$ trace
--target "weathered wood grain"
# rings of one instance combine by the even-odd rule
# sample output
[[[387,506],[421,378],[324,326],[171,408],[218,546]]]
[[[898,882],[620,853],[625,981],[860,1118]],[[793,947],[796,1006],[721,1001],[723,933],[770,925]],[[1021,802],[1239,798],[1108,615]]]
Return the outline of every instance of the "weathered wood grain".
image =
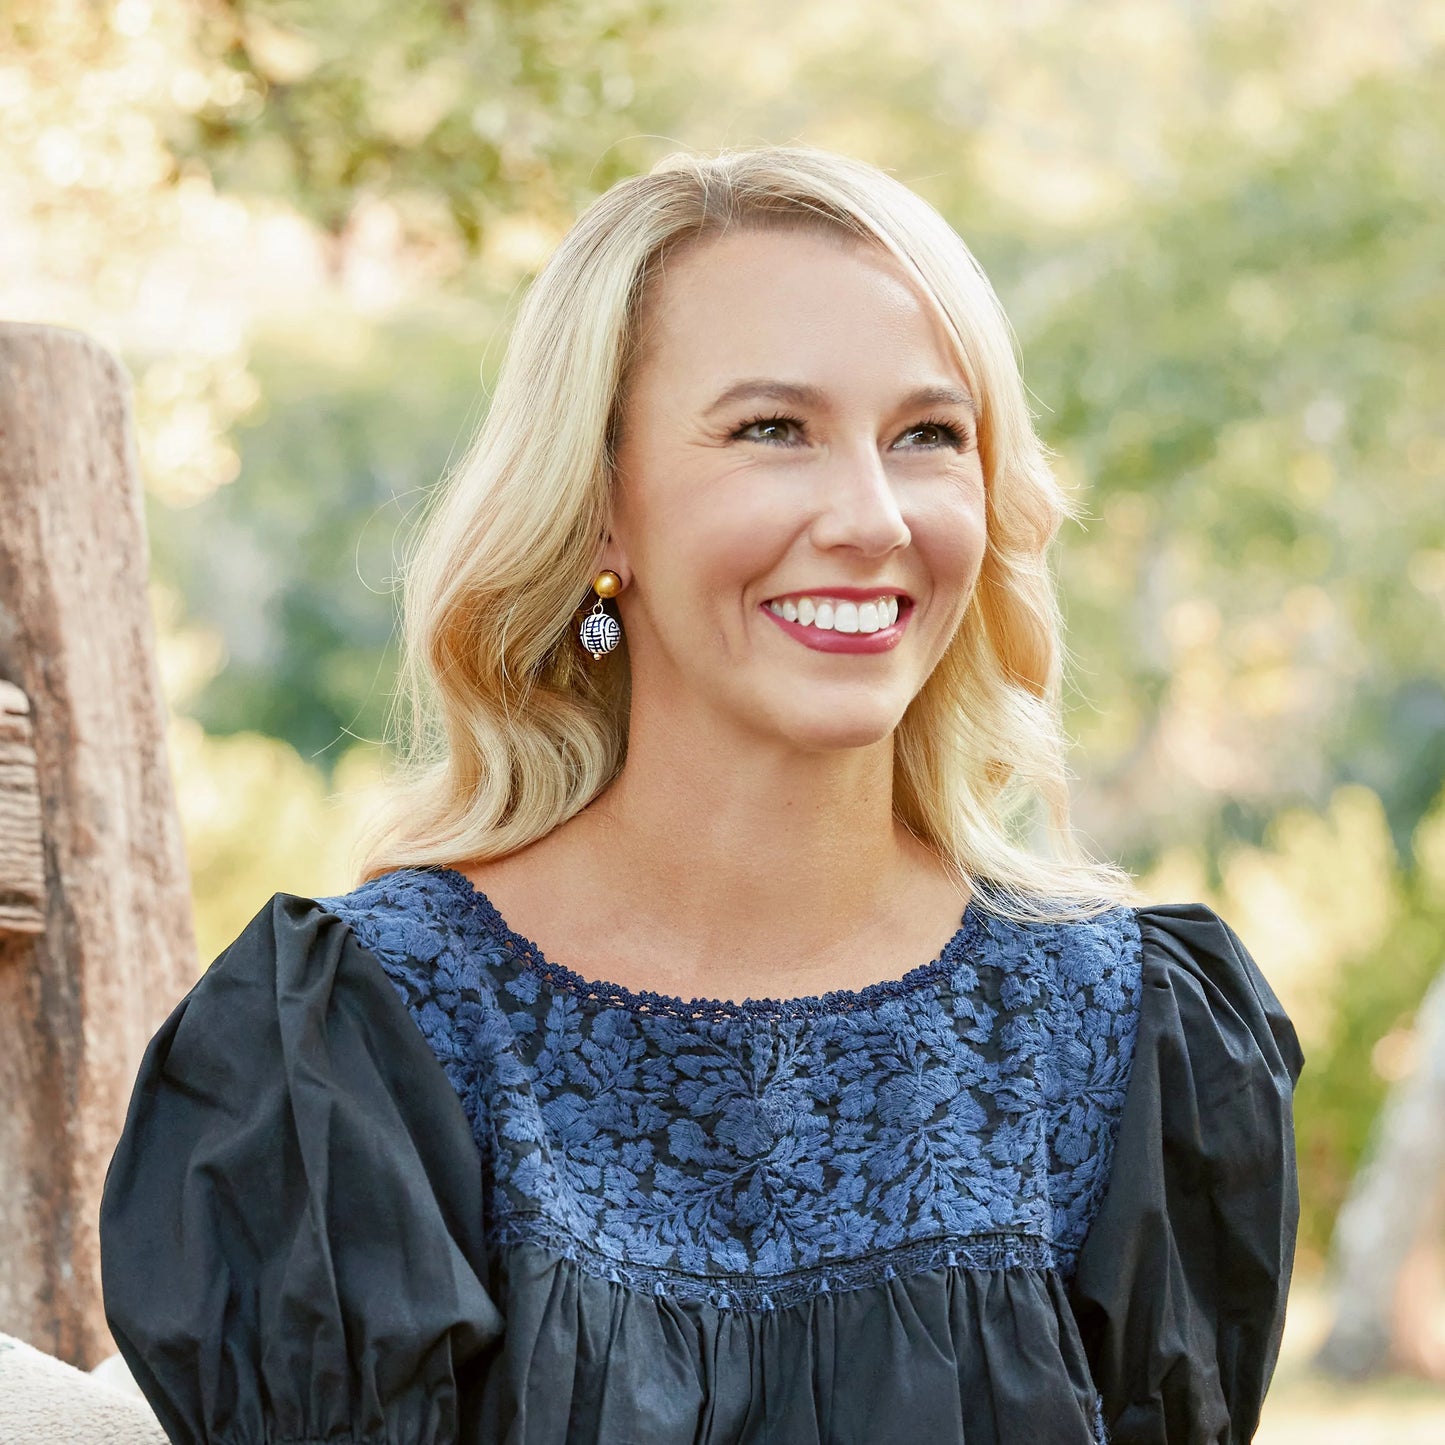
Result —
[[[0,1239],[0,1329],[84,1369],[114,1351],[101,1307],[97,1223],[101,1189],[144,1043],[197,976],[186,867],[165,744],[165,717],[147,589],[148,554],[126,375],[113,355],[82,334],[53,328],[0,323],[0,675],[28,698],[43,880],[36,928],[0,928]],[[0,712],[0,769],[26,763],[16,713]]]
[[[45,893],[39,792],[28,699],[20,688],[0,678],[0,933],[37,933],[43,931]]]

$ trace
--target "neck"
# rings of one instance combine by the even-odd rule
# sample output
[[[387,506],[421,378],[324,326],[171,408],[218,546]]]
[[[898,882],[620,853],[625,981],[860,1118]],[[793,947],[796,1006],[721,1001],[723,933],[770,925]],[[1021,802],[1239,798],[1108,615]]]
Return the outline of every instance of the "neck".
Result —
[[[893,804],[893,738],[860,748],[805,752],[754,739],[707,737],[703,745],[673,716],[664,724],[633,716],[625,771],[575,822],[584,824],[593,858],[605,860],[609,912],[654,919],[701,947],[740,942],[740,933],[775,937],[780,929],[822,953],[840,946],[863,925],[896,914],[902,887],[936,859],[895,819]]]

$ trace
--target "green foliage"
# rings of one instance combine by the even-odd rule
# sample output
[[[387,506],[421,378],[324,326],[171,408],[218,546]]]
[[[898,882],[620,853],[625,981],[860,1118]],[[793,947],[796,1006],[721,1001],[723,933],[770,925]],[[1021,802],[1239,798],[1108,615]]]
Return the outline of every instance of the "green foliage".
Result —
[[[1319,805],[1339,781],[1364,780],[1383,797],[1402,847],[1445,776],[1445,658],[1439,647],[1445,531],[1445,450],[1438,441],[1445,382],[1445,293],[1438,284],[1438,243],[1445,207],[1437,179],[1445,165],[1445,97],[1422,76],[1370,82],[1300,123],[1298,141],[1277,155],[1203,143],[1171,194],[1142,206],[1073,256],[1074,289],[1023,339],[1032,389],[1046,407],[1042,427],[1077,475],[1087,478],[1106,536],[1069,539],[1065,573],[1071,616],[1102,712],[1125,707],[1139,732],[1123,746],[1137,752],[1188,676],[1170,606],[1204,604],[1233,689],[1215,716],[1253,762],[1212,794],[1216,819],[1232,807],[1262,822],[1280,804],[1301,797]],[[1239,684],[1279,674],[1272,706]],[[1107,572],[1090,566],[1094,549],[1110,554]],[[1162,817],[1151,842],[1166,843],[1171,820]]]
[[[306,330],[260,337],[252,360],[268,404],[235,432],[242,463],[240,478],[187,510],[151,505],[149,522],[155,572],[184,591],[190,620],[217,630],[225,645],[226,663],[188,709],[210,734],[256,732],[285,741],[328,775],[352,737],[378,742],[384,734],[396,661],[397,580],[408,520],[465,442],[480,392],[476,341],[462,330],[478,313],[457,304],[448,315],[373,325],[354,318],[313,318]]]
[[[637,168],[637,57],[650,30],[666,17],[670,0],[577,0],[562,7],[525,0],[347,0],[231,0],[209,14],[202,45],[232,71],[238,84],[213,96],[175,136],[176,149],[200,161],[226,188],[284,196],[332,230],[342,229],[361,190],[396,200],[419,232],[447,220],[467,247],[475,248],[494,219],[523,210],[534,216],[563,217],[579,203],[584,169],[587,190],[602,189]]]

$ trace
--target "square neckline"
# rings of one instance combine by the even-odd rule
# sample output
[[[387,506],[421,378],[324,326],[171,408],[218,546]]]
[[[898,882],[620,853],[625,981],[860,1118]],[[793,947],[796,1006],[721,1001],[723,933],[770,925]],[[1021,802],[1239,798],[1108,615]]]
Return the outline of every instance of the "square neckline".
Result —
[[[814,995],[754,998],[737,1001],[703,997],[688,999],[587,977],[565,965],[548,959],[542,949],[532,940],[512,929],[488,895],[460,870],[446,865],[424,865],[414,871],[430,873],[450,887],[469,908],[465,918],[479,922],[485,932],[503,943],[524,969],[558,992],[571,994],[581,1001],[652,1017],[672,1017],[690,1020],[797,1017],[858,1012],[890,1000],[910,996],[946,976],[967,956],[982,927],[983,911],[978,905],[979,890],[974,888],[955,931],[931,961],[911,968],[900,976],[871,982],[857,989],[837,989]]]

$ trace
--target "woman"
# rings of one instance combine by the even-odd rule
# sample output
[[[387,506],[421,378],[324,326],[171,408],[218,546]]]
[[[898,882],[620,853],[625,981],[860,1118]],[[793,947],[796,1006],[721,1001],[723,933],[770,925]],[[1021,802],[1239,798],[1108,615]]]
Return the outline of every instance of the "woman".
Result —
[[[1204,905],[1143,906],[1120,870],[1084,858],[1069,834],[1059,679],[1061,630],[1045,552],[1068,508],[1034,435],[1002,310],[964,244],[928,204],[872,166],[805,148],[767,148],[708,159],[679,155],[604,194],[579,220],[526,296],[486,424],[425,530],[407,579],[406,626],[418,756],[372,840],[359,887],[338,898],[273,897],[176,1009],[148,1049],[101,1211],[106,1307],[119,1346],[174,1440],[226,1442],[606,1442],[1003,1442],[1009,1445],[1248,1441],[1279,1349],[1298,1210],[1290,1105],[1303,1058],[1289,1019],[1232,930]],[[1045,803],[1049,852],[1019,842],[1015,818]]]

